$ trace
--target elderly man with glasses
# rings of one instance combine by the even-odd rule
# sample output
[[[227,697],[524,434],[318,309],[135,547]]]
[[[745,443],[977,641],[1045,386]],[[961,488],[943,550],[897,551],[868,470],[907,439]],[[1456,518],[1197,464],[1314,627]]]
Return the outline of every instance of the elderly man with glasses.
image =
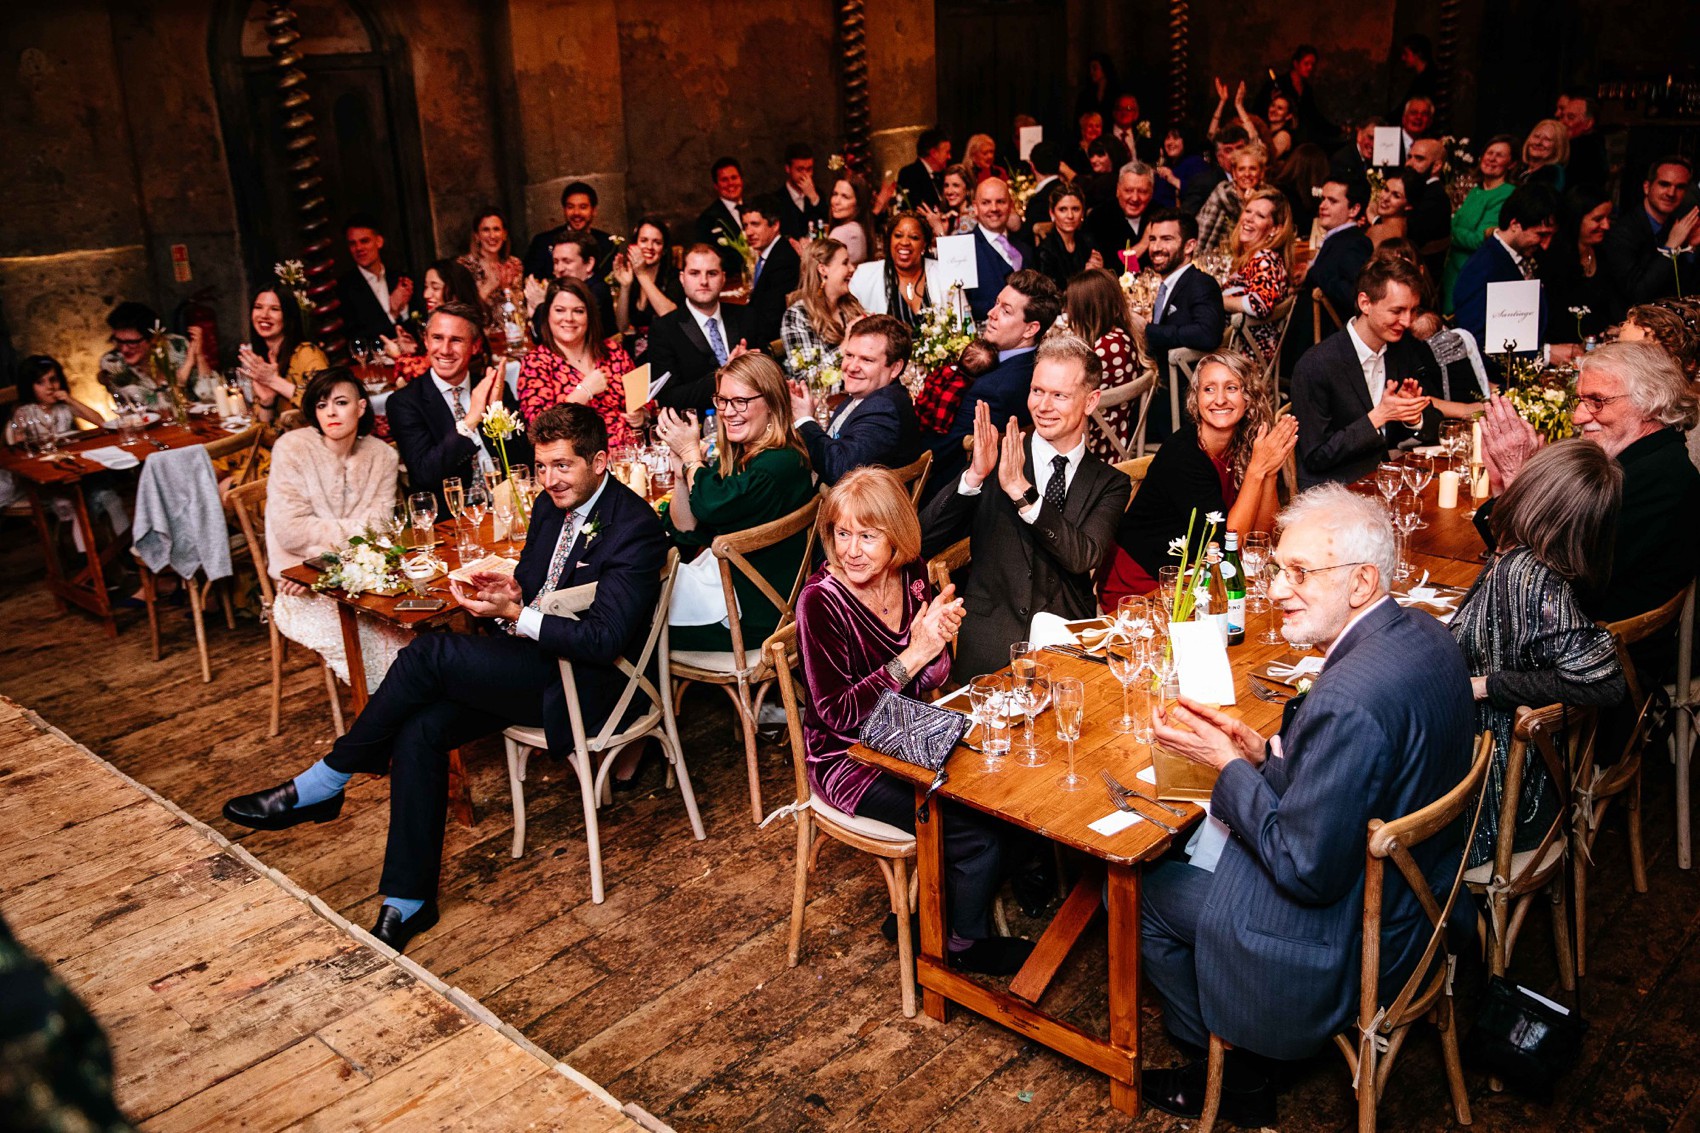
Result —
[[[1581,356],[1573,423],[1579,435],[1599,445],[1624,468],[1622,504],[1617,520],[1611,575],[1603,592],[1581,595],[1587,613],[1603,621],[1617,621],[1658,607],[1694,578],[1700,539],[1694,520],[1700,515],[1700,474],[1688,458],[1684,436],[1700,416],[1695,392],[1672,357],[1654,343],[1620,341]],[[1504,398],[1491,401],[1483,419],[1484,448],[1491,496],[1497,497],[1510,485],[1527,459],[1543,441]],[[1475,523],[1491,549],[1493,542],[1488,522],[1495,500],[1490,499],[1476,512]]]
[[[1311,687],[1288,702],[1278,734],[1267,739],[1231,715],[1183,700],[1156,721],[1157,738],[1166,748],[1219,770],[1207,821],[1185,849],[1147,872],[1143,885],[1141,954],[1145,972],[1163,1004],[1165,1025],[1189,1063],[1178,1068],[1144,1071],[1144,1097],[1159,1109],[1187,1118],[1200,1115],[1205,1085],[1204,1050],[1213,1032],[1230,1045],[1222,1115],[1240,1126],[1276,1124],[1270,1060],[1304,1059],[1350,1025],[1357,1013],[1367,823],[1417,810],[1456,786],[1469,769],[1475,718],[1468,670],[1449,632],[1434,618],[1399,607],[1388,594],[1396,558],[1391,523],[1380,502],[1328,483],[1303,494],[1283,513],[1272,592],[1287,640],[1317,645],[1327,659]],[[1381,986],[1396,986],[1413,972],[1432,930],[1412,891],[1391,885],[1384,899]],[[1452,881],[1464,843],[1461,829],[1414,848],[1417,865],[1442,889]]]

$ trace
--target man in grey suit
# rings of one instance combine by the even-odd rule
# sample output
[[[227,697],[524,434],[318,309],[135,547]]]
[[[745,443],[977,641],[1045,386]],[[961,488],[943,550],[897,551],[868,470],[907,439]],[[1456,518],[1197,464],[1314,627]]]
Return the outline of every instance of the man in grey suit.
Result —
[[[959,637],[954,673],[959,681],[1007,666],[1010,643],[1027,638],[1032,615],[1042,609],[1070,619],[1090,617],[1097,611],[1093,577],[1114,543],[1115,532],[1132,491],[1128,477],[1087,452],[1084,436],[1089,413],[1098,404],[1103,363],[1083,340],[1065,333],[1045,340],[1037,350],[1027,402],[1035,430],[1025,440],[1013,415],[1001,435],[985,402],[977,407],[970,467],[928,503],[921,514],[924,556],[931,556],[967,534],[971,539],[972,568],[965,593],[966,613]]]
[[[1381,503],[1329,483],[1304,493],[1284,513],[1271,594],[1289,640],[1315,643],[1327,657],[1311,688],[1287,703],[1278,735],[1268,740],[1227,714],[1183,700],[1156,722],[1157,739],[1167,748],[1220,770],[1206,822],[1186,852],[1147,871],[1143,886],[1141,954],[1146,974],[1163,1003],[1166,1028],[1193,1061],[1180,1068],[1144,1071],[1144,1097],[1166,1113],[1199,1116],[1205,1077],[1201,1053],[1213,1032],[1231,1046],[1222,1115],[1242,1126],[1275,1124],[1274,1092],[1262,1059],[1304,1059],[1351,1024],[1357,1012],[1367,822],[1411,813],[1455,787],[1469,771],[1475,720],[1469,674],[1451,635],[1434,617],[1400,608],[1387,592],[1396,558],[1390,521]],[[1397,987],[1414,969],[1431,935],[1431,925],[1410,888],[1394,882],[1384,896],[1381,987]],[[1418,865],[1437,891],[1452,884],[1464,845],[1461,827],[1433,838],[1412,850]]]

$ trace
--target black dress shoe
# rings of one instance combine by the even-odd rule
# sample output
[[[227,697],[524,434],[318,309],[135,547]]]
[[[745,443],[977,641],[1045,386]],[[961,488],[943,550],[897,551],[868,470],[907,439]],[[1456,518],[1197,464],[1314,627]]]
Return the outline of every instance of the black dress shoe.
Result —
[[[1019,971],[1033,950],[1035,942],[1013,937],[993,937],[974,941],[966,950],[950,952],[949,959],[952,966],[974,973],[998,976],[1012,975]]]
[[[400,910],[394,906],[384,904],[381,908],[370,934],[398,952],[404,952],[409,942],[417,935],[435,926],[441,917],[435,900],[427,903],[410,917],[404,919]]]
[[[1048,850],[1035,858],[1033,862],[1010,877],[1011,889],[1018,905],[1024,914],[1032,918],[1042,917],[1050,906],[1056,895],[1056,881],[1054,861]]]
[[[296,806],[297,796],[295,783],[291,780],[267,790],[233,798],[224,803],[223,814],[228,821],[256,829],[281,830],[309,821],[323,823],[335,819],[342,809],[345,797],[342,791],[328,799],[305,806]]]
[[[1196,1061],[1174,1068],[1142,1071],[1142,1098],[1153,1107],[1177,1117],[1195,1119],[1201,1116],[1206,1092],[1208,1069],[1206,1061]],[[1219,1113],[1221,1119],[1240,1128],[1256,1129],[1278,1124],[1275,1090],[1267,1075],[1238,1073],[1231,1060],[1225,1078]]]
[[[898,922],[895,913],[887,913],[880,929],[881,935],[890,943],[896,944],[898,932]],[[909,917],[911,941],[918,951],[921,931],[918,914],[910,913]]]

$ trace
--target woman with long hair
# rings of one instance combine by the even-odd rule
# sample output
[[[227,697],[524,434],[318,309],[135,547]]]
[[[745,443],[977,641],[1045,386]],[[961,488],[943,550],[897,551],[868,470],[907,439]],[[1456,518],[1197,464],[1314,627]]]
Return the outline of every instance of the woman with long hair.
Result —
[[[912,329],[919,325],[926,309],[945,300],[947,288],[939,274],[938,263],[932,257],[933,231],[918,213],[898,211],[887,221],[884,240],[885,256],[862,264],[851,278],[850,291],[868,314],[891,314]]]
[[[1559,229],[1549,250],[1541,255],[1541,277],[1550,315],[1547,324],[1547,340],[1556,344],[1583,342],[1586,337],[1602,334],[1623,315],[1622,302],[1606,275],[1599,270],[1597,252],[1613,224],[1611,200],[1597,189],[1578,185],[1567,191],[1560,200]]]
[[[1270,530],[1278,508],[1277,475],[1297,441],[1297,422],[1290,414],[1276,418],[1260,382],[1259,367],[1242,355],[1222,350],[1202,358],[1186,397],[1187,424],[1161,446],[1121,523],[1112,557],[1099,574],[1100,605],[1112,611],[1124,595],[1149,593],[1156,588],[1159,570],[1170,561],[1170,542],[1185,538],[1194,518],[1217,512],[1226,516],[1222,530],[1243,537],[1252,530]],[[1193,546],[1188,555],[1204,550]]]
[[[1524,141],[1521,154],[1521,168],[1518,179],[1521,185],[1545,184],[1556,192],[1562,192],[1565,187],[1565,167],[1569,158],[1569,133],[1564,124],[1556,119],[1545,119],[1536,123]]]
[[[1366,231],[1374,247],[1380,249],[1387,241],[1405,238],[1412,208],[1423,187],[1421,176],[1404,167],[1385,172],[1382,187],[1372,205],[1373,219]]]
[[[1267,365],[1279,347],[1282,327],[1268,321],[1276,307],[1292,293],[1291,278],[1295,239],[1294,225],[1286,197],[1274,187],[1262,187],[1247,196],[1231,245],[1233,255],[1231,272],[1223,288],[1223,309],[1249,320],[1249,330],[1263,364]]]
[[[1127,301],[1115,276],[1101,267],[1082,271],[1067,281],[1063,307],[1069,332],[1090,345],[1104,366],[1100,390],[1105,392],[1137,379],[1149,366],[1131,325]],[[1137,402],[1130,401],[1101,410],[1113,433],[1124,440],[1131,436],[1137,417]],[[1120,460],[1122,455],[1095,424],[1087,427],[1088,450],[1108,463]]]
[[[785,350],[785,371],[788,377],[799,378],[805,357],[817,351],[824,362],[835,358],[849,324],[866,312],[850,290],[850,281],[854,271],[846,248],[841,242],[830,237],[817,237],[805,247],[800,272],[798,289],[789,296],[789,305],[781,321],[781,336]]]
[[[294,296],[275,286],[265,286],[256,292],[250,308],[250,339],[238,349],[238,366],[253,390],[253,407],[255,418],[262,423],[280,422],[285,412],[293,407],[312,376],[328,367],[328,358],[317,344],[304,340],[301,315]]]
[[[964,147],[964,164],[970,176],[971,188],[992,176],[1008,181],[1008,173],[996,163],[996,143],[989,135],[976,134],[969,137]]]
[[[468,249],[456,262],[466,269],[476,288],[478,304],[487,313],[484,328],[487,344],[491,350],[516,356],[525,349],[523,262],[511,253],[510,235],[504,213],[491,205],[479,211],[474,217]]]
[[[711,459],[703,450],[702,431],[693,416],[663,409],[655,432],[671,451],[676,483],[667,515],[668,532],[682,548],[699,549],[698,557],[681,569],[671,608],[671,640],[674,650],[730,650],[730,617],[739,616],[743,642],[753,650],[777,628],[780,613],[742,573],[733,573],[738,612],[728,612],[715,560],[705,552],[717,535],[744,530],[780,519],[805,505],[816,493],[806,450],[793,426],[791,399],[784,373],[768,355],[750,352],[732,358],[717,372],[715,397],[717,452]],[[748,556],[749,565],[778,593],[788,593],[801,566],[808,533],[802,532]]]
[[[567,403],[585,404],[596,410],[607,426],[611,448],[638,444],[638,437],[628,420],[622,377],[635,367],[618,337],[604,337],[597,303],[584,281],[568,278],[551,281],[544,301],[534,314],[532,332],[536,345],[522,358],[516,390],[522,415],[528,423],[550,406]]]
[[[630,243],[614,255],[612,270],[619,287],[615,313],[619,331],[631,340],[630,353],[634,361],[641,364],[647,354],[648,332],[655,319],[670,313],[684,300],[678,272],[673,270],[667,257],[670,241],[668,229],[658,217],[644,216],[634,227]]]
[[[872,257],[874,246],[872,222],[873,218],[872,193],[866,181],[846,171],[840,174],[833,184],[827,203],[830,228],[827,235],[843,244],[847,250],[851,266],[858,266]]]

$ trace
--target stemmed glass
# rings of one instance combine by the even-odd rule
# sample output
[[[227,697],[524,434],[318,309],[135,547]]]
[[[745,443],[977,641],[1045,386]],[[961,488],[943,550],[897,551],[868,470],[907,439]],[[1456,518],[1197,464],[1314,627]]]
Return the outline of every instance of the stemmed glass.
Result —
[[[1265,554],[1261,583],[1262,592],[1266,600],[1269,617],[1266,622],[1266,629],[1257,637],[1258,643],[1276,645],[1283,644],[1286,640],[1280,629],[1280,611],[1270,592],[1270,588],[1279,569],[1271,551]]]
[[[1140,636],[1151,636],[1153,616],[1149,599],[1142,595],[1127,595],[1118,600],[1115,627],[1118,632]]]
[[[463,557],[479,557],[482,553],[483,549],[479,539],[481,525],[489,505],[489,495],[481,481],[474,481],[466,486],[464,496],[463,514],[470,520],[470,525],[458,548]]]
[[[458,477],[449,477],[444,479],[442,485],[444,502],[448,512],[455,524],[457,550],[463,541],[460,520],[464,507],[465,494],[462,480]]]
[[[1081,737],[1084,709],[1084,684],[1079,678],[1065,677],[1053,681],[1052,692],[1053,715],[1058,739],[1065,741],[1067,756],[1067,772],[1057,780],[1064,791],[1078,791],[1086,785],[1087,780],[1075,772],[1075,742]]]
[[[433,541],[433,528],[437,514],[437,505],[435,495],[429,492],[415,492],[408,497],[408,505],[412,525],[417,533],[417,547],[429,548]]]
[[[1119,633],[1107,641],[1105,655],[1112,675],[1122,687],[1122,716],[1114,723],[1114,730],[1119,734],[1131,734],[1136,732],[1138,723],[1131,713],[1130,690],[1133,683],[1139,678],[1143,665],[1143,642],[1149,640],[1130,633]]]
[[[1008,753],[1011,745],[1009,715],[1014,688],[1010,678],[1000,674],[988,674],[974,678],[970,685],[969,694],[972,717],[981,728],[980,750],[985,757],[984,771],[993,772],[1001,770],[1001,761]]]
[[[1412,496],[1401,494],[1392,501],[1392,519],[1397,538],[1396,542],[1398,559],[1395,575],[1396,580],[1403,581],[1414,572],[1408,560],[1408,547],[1410,535],[1421,525],[1421,500]]]
[[[1241,563],[1251,587],[1247,600],[1247,613],[1263,613],[1268,611],[1267,581],[1264,574],[1271,547],[1270,537],[1267,532],[1255,531],[1248,533],[1241,551]]]
[[[1383,462],[1378,465],[1376,475],[1376,485],[1387,504],[1391,505],[1393,498],[1404,487],[1404,468],[1397,462]]]
[[[1432,458],[1412,452],[1407,458],[1403,468],[1403,479],[1417,500],[1418,516],[1416,528],[1423,529],[1429,526],[1421,517],[1422,494],[1432,479],[1434,470]]]
[[[1020,766],[1034,768],[1044,766],[1046,761],[1045,751],[1036,740],[1034,733],[1034,721],[1051,702],[1051,668],[1027,656],[1012,663],[1016,697],[1024,718],[1023,740],[1014,747]]]

